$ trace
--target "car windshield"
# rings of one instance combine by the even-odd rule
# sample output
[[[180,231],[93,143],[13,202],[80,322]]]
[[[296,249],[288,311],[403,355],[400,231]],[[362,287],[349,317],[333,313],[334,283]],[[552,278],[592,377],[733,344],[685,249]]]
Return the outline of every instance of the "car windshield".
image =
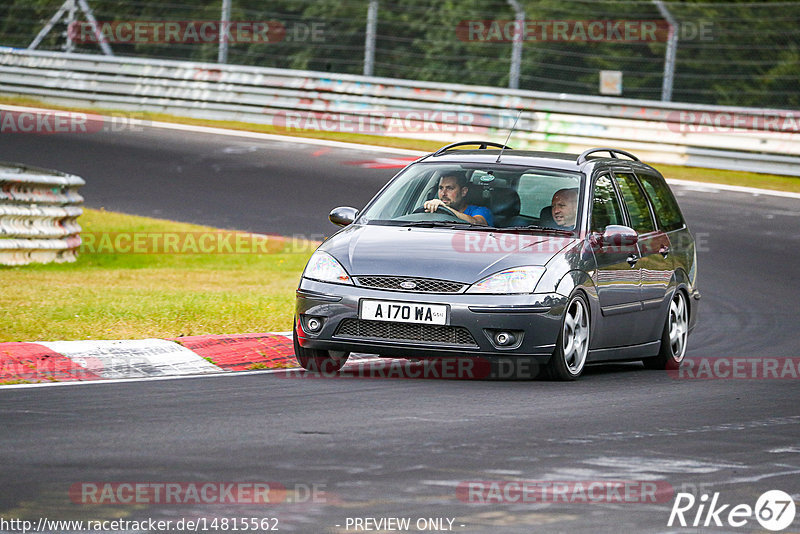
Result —
[[[555,231],[573,231],[578,215],[582,174],[572,172],[498,164],[452,163],[421,163],[412,166],[388,185],[385,189],[361,214],[359,222],[365,224],[421,226],[434,226],[477,229],[489,227],[494,229],[537,228]],[[440,199],[444,206],[432,213],[425,210],[426,201]],[[473,216],[480,215],[487,224],[459,217],[456,212]]]

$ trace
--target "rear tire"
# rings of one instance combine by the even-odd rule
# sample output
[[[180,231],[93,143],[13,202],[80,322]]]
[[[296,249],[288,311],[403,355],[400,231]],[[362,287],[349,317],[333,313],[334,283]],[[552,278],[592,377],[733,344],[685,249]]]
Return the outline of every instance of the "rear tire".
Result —
[[[554,380],[569,381],[576,380],[582,373],[588,354],[590,331],[590,319],[588,302],[582,293],[578,292],[570,298],[566,306],[559,336],[556,344],[556,348],[546,367],[547,377]]]
[[[688,309],[685,294],[680,290],[676,290],[671,301],[661,338],[660,352],[657,356],[642,360],[646,369],[663,370],[671,370],[678,369],[685,356],[688,334]]]
[[[293,341],[295,357],[300,366],[309,371],[326,374],[331,374],[340,370],[349,358],[350,352],[333,351],[314,349],[307,349],[300,346],[297,335],[296,328],[293,328]]]

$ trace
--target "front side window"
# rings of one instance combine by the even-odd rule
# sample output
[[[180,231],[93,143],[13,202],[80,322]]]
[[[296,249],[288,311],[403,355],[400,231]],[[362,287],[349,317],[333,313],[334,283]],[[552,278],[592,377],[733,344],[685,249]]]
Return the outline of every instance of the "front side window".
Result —
[[[596,180],[593,191],[593,195],[591,217],[590,230],[593,232],[603,233],[606,227],[610,225],[623,225],[624,221],[620,204],[614,185],[609,176],[603,175]]]

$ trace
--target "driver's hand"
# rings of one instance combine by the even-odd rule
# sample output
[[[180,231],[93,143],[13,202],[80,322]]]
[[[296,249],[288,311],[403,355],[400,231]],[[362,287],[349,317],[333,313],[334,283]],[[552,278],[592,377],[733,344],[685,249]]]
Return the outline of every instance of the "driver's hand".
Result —
[[[435,212],[439,206],[445,206],[444,202],[440,199],[432,199],[424,203],[424,208],[426,212],[431,213]]]

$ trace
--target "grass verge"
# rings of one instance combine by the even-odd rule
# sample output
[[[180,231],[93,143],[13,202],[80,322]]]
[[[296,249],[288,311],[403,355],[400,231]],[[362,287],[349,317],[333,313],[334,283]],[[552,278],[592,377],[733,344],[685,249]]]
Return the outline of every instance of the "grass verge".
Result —
[[[0,342],[50,340],[162,338],[189,335],[290,331],[294,302],[294,291],[305,263],[315,247],[315,243],[276,238],[270,239],[269,252],[248,253],[256,247],[236,247],[234,238],[233,254],[225,247],[217,247],[213,253],[195,253],[192,247],[173,248],[185,253],[131,253],[135,247],[103,247],[101,236],[127,236],[187,236],[218,235],[213,228],[117,213],[87,209],[79,220],[85,235],[93,236],[95,244],[74,263],[0,267],[4,290],[0,294],[0,309],[8,311],[0,316]]]
[[[218,121],[180,117],[164,114],[145,112],[138,112],[134,115],[142,120],[178,123],[281,135],[289,135],[293,137],[320,139],[422,151],[434,151],[442,146],[442,142],[352,133],[305,130],[293,130],[289,132],[280,127],[232,121]],[[655,164],[654,166],[668,178],[751,187],[792,192],[800,192],[800,178],[795,177],[737,171]],[[15,97],[0,97],[0,103],[7,104],[113,115],[124,113],[127,117],[132,114],[116,110],[96,108],[81,108],[60,106],[29,98]]]

